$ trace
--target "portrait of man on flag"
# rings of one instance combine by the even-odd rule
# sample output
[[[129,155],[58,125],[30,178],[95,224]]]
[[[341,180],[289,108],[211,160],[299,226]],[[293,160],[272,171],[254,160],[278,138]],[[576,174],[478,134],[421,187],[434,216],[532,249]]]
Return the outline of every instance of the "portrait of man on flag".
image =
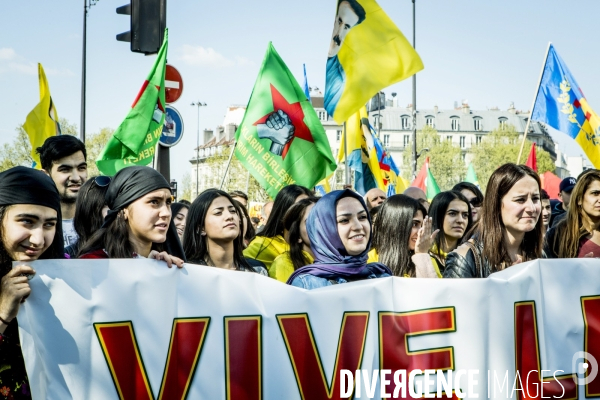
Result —
[[[330,115],[334,115],[335,109],[344,89],[346,77],[344,70],[338,58],[338,53],[348,32],[355,26],[364,21],[366,17],[366,13],[363,7],[355,0],[338,0],[338,4],[331,41],[328,54],[326,69],[326,87],[324,97],[324,107]]]
[[[327,112],[336,122],[341,123],[346,121],[380,90],[413,75],[424,68],[419,56],[400,30],[375,0],[337,0],[336,4],[334,25],[329,44],[326,67],[324,106]]]

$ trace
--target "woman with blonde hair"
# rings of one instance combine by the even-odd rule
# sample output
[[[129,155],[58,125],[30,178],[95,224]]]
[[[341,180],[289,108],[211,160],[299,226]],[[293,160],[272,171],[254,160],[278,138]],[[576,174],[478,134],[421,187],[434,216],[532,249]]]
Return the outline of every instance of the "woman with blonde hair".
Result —
[[[579,178],[571,194],[570,205],[567,212],[567,216],[547,232],[544,247],[544,255],[548,258],[567,258],[600,257],[600,171],[593,169],[584,172]]]

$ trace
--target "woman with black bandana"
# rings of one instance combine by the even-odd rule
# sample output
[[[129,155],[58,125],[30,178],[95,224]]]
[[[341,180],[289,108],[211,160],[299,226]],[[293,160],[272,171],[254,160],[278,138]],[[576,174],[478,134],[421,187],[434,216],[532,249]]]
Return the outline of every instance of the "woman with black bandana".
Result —
[[[0,274],[2,278],[0,284],[0,397],[12,399],[31,399],[29,385],[21,350],[16,317],[21,303],[27,298],[31,291],[28,280],[36,272],[30,267],[23,264],[11,269],[11,261],[27,262],[43,259],[63,258],[63,248],[60,200],[59,194],[53,181],[44,173],[30,168],[16,167],[0,173],[0,219],[1,223],[0,234],[1,239],[0,252]]]
[[[160,173],[151,168],[143,166],[132,166],[120,170],[114,177],[109,185],[105,198],[109,211],[101,228],[83,245],[79,252],[79,258],[89,259],[108,258],[134,258],[143,257],[167,261],[169,268],[173,263],[182,268],[185,258],[171,216],[170,206],[172,198],[169,184]]]

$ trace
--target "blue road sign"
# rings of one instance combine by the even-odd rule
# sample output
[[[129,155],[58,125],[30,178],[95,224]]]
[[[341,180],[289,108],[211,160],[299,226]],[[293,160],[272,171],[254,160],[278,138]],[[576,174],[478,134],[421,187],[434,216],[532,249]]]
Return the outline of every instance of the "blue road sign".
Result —
[[[165,119],[161,136],[159,142],[162,146],[171,147],[177,144],[182,138],[184,129],[183,124],[183,120],[180,114],[173,106],[167,105]]]

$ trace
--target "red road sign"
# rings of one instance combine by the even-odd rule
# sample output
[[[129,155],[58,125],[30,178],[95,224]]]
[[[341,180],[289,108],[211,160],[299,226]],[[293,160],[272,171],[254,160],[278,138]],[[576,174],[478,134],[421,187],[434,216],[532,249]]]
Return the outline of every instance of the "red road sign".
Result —
[[[180,97],[183,91],[183,83],[182,78],[178,70],[174,67],[167,64],[165,74],[165,99],[166,103],[173,103],[177,101]]]

